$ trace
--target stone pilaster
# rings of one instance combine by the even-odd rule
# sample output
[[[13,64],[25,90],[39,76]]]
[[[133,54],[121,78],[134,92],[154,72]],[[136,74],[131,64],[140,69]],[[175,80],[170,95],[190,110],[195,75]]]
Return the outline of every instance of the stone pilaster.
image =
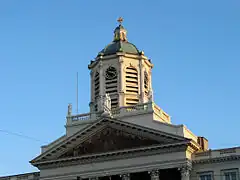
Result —
[[[119,79],[118,77],[119,82],[118,80],[119,88],[119,107],[125,106],[124,99],[125,98],[124,95],[125,89],[124,91],[125,87],[125,77],[124,79],[125,74],[124,72],[123,57],[121,56],[119,56],[119,71],[118,75]]]
[[[103,96],[105,94],[104,91],[104,78],[103,65],[102,60],[100,60],[99,65],[99,75],[100,83],[99,81],[100,85],[99,83],[100,89],[100,96]]]
[[[90,82],[91,90],[91,96],[90,99],[91,97],[91,102],[94,102],[94,78],[93,74],[94,74],[92,70],[91,70],[90,74],[91,78]]]
[[[130,174],[123,174],[119,176],[123,179],[121,180],[130,180]]]
[[[186,165],[184,166],[183,166],[179,169],[181,173],[181,180],[190,180],[190,176],[191,166],[190,165]]]
[[[139,65],[139,74],[140,78],[139,76],[140,81],[139,85],[140,87],[139,92],[140,90],[140,102],[143,103],[144,103],[144,70],[143,65],[143,61],[141,58]]]
[[[149,89],[152,89],[152,73],[151,68],[148,73],[149,79]]]
[[[151,180],[159,180],[159,170],[153,170],[149,172],[150,176],[151,176]]]

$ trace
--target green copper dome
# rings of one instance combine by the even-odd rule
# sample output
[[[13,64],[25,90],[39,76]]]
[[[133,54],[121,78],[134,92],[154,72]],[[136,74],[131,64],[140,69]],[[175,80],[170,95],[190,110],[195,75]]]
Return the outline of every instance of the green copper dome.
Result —
[[[140,53],[136,46],[133,44],[129,42],[128,43],[127,37],[127,33],[126,29],[122,26],[122,19],[121,19],[119,20],[118,20],[120,24],[119,26],[115,28],[114,33],[114,38],[113,42],[108,45],[100,52],[99,51],[99,55],[109,55],[116,54],[118,52],[122,52],[127,53],[134,54],[138,55]]]
[[[139,52],[135,45],[131,43],[122,41],[115,41],[117,42],[113,42],[106,46],[99,54],[105,55],[109,55],[114,54],[118,52],[123,52],[133,54],[139,54]]]

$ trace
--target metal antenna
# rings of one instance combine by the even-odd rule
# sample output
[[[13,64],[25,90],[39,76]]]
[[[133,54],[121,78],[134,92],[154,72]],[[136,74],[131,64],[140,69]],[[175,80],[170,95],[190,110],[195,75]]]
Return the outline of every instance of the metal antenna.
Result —
[[[76,109],[78,115],[78,71],[77,74],[77,82],[76,95]]]

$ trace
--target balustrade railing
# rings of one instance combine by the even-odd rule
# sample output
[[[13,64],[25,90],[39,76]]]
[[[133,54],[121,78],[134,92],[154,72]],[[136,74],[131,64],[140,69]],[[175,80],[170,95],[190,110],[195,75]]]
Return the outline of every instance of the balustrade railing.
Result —
[[[205,151],[201,152],[198,152],[195,154],[195,158],[198,160],[199,159],[205,159],[210,157],[213,158],[221,157],[226,156],[239,155],[240,153],[240,148],[238,147],[234,148],[228,148],[224,149],[210,150]]]
[[[137,111],[143,110],[147,110],[148,108],[148,103],[143,103],[145,104],[138,104],[134,106],[129,106],[121,107],[124,109],[128,112]]]
[[[87,114],[82,114],[71,116],[73,122],[74,121],[85,120],[89,120],[90,118],[90,113],[85,113]]]
[[[112,116],[117,116],[121,114],[122,113],[124,114],[125,113],[138,112],[143,111],[147,111],[149,107],[149,103],[146,103],[142,104],[138,104],[134,106],[126,106],[118,108],[115,108],[111,110]],[[86,114],[82,114],[74,115],[70,116],[71,120],[74,121],[88,120],[91,119],[91,113],[84,113]],[[97,113],[96,114],[97,116]]]
[[[112,115],[115,115],[120,114],[120,108],[116,108],[111,110]]]

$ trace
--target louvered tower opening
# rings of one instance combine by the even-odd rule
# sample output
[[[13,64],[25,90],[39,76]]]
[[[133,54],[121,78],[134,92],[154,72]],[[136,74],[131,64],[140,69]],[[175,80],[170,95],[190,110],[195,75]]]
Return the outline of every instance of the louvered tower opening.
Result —
[[[148,94],[149,86],[149,78],[147,73],[145,70],[144,75],[144,90],[146,96]]]
[[[117,70],[113,67],[109,67],[106,72],[105,81],[105,90],[106,94],[109,94],[111,98],[111,108],[114,109],[118,107],[118,81]]]
[[[133,67],[127,67],[126,70],[126,93],[130,95],[131,96],[127,96],[126,101],[126,105],[135,105],[139,102],[138,95],[138,74],[137,70]]]
[[[95,102],[97,102],[98,97],[99,99],[100,86],[100,82],[99,73],[97,72],[94,77],[94,92]],[[98,108],[96,103],[94,106],[95,111],[98,111]]]

